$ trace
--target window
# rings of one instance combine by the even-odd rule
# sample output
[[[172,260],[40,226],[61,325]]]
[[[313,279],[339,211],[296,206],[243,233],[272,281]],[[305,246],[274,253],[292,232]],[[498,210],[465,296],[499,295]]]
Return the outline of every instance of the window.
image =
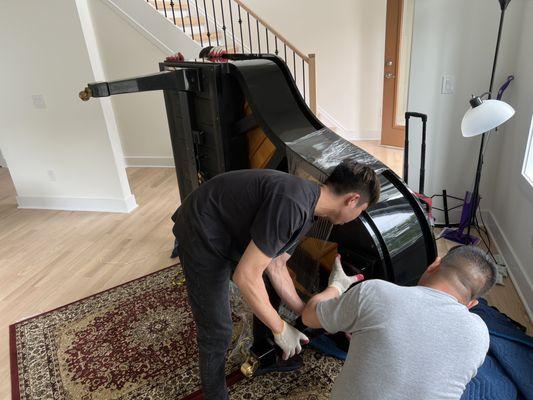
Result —
[[[533,187],[533,115],[530,127],[528,142],[527,144],[522,173],[527,182]]]

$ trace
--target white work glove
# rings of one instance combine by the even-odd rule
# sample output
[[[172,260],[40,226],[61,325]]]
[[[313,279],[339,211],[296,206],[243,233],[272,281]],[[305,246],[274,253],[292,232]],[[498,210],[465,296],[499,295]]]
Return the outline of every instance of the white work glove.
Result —
[[[339,253],[335,259],[333,267],[329,277],[328,287],[334,287],[339,291],[339,295],[342,295],[351,285],[364,279],[364,275],[360,274],[353,276],[347,276],[342,268],[341,261]]]
[[[275,342],[283,351],[283,359],[286,360],[301,352],[302,348],[300,341],[309,342],[308,337],[298,330],[292,326],[283,321],[283,330],[279,333],[273,333]]]

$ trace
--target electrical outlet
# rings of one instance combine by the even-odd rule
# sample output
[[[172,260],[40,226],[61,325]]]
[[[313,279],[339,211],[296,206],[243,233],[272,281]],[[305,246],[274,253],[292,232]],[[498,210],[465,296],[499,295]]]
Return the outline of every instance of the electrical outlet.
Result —
[[[51,182],[55,182],[56,180],[56,176],[54,170],[48,170],[47,172],[49,179]]]
[[[452,75],[442,75],[441,88],[441,94],[452,94],[454,93],[455,83],[455,77]]]
[[[42,94],[37,94],[39,95],[32,95],[32,99],[34,107],[38,109],[43,109],[47,108],[46,103]]]

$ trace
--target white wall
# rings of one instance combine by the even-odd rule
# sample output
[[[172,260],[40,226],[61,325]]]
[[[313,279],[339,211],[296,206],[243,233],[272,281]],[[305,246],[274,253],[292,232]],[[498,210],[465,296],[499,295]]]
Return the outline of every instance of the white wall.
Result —
[[[486,163],[492,173],[487,179],[492,186],[485,191],[488,206],[484,207],[491,212],[493,228],[501,237],[501,248],[504,253],[523,295],[530,307],[533,311],[533,187],[522,177],[521,173],[533,110],[533,79],[531,73],[533,62],[533,28],[530,22],[533,20],[533,1],[526,1],[524,5],[512,2],[509,7],[521,7],[522,18],[520,40],[515,44],[518,52],[513,72],[516,79],[511,85],[510,96],[505,99],[512,104],[516,111],[515,115],[509,122],[504,132],[495,136],[490,144],[494,151]]]
[[[5,95],[0,97],[0,146],[9,165],[20,207],[100,210],[105,211],[129,211],[136,206],[130,191],[120,153],[113,145],[101,102],[93,101],[84,104],[77,97],[77,93],[87,83],[95,80],[75,2],[52,0],[44,2],[27,0],[22,2],[2,2],[2,11],[0,15],[0,45],[3,55],[0,65],[0,85]],[[32,102],[32,96],[42,94],[47,108],[35,108]]]
[[[461,120],[468,107],[468,99],[472,93],[480,94],[488,90],[499,22],[500,8],[497,1],[473,0],[415,0],[412,54],[408,106],[410,110],[428,114],[428,126],[426,176],[426,194],[440,193],[443,188],[450,194],[462,197],[467,189],[472,191],[480,142],[480,138],[463,138],[460,131]],[[516,74],[517,80],[511,84],[504,98],[517,109],[516,117],[491,136],[485,158],[481,188],[481,208],[490,211],[487,223],[493,232],[511,270],[519,278],[514,280],[523,293],[526,304],[533,305],[531,281],[533,277],[531,240],[533,227],[533,205],[525,198],[518,185],[532,107],[533,79],[530,74],[532,59],[531,37],[533,33],[528,21],[533,17],[531,0],[512,0],[506,14],[494,89],[497,90],[508,74]],[[419,148],[420,124],[415,120],[411,128],[410,182],[418,182],[419,154],[414,149]],[[454,75],[455,79],[455,93],[450,95],[440,94],[442,74]],[[452,212],[452,220],[457,221],[460,215]],[[436,211],[437,218],[442,221],[442,215]]]
[[[338,132],[347,138],[380,138],[383,77],[383,69],[386,11],[386,0],[338,0],[335,4],[316,0],[294,0],[289,2],[280,0],[245,0],[247,5],[276,29],[304,53],[315,53],[317,57],[317,101],[323,122],[329,125],[333,124],[339,128]]]
[[[158,64],[170,54],[180,51],[189,59],[195,58],[199,53],[200,47],[169,22],[144,1],[93,0],[89,3],[92,21],[97,39],[98,48],[104,71],[105,79],[110,81],[159,72]],[[163,95],[162,91],[155,91],[110,97],[119,131],[126,164],[133,166],[174,166],[167,119]]]

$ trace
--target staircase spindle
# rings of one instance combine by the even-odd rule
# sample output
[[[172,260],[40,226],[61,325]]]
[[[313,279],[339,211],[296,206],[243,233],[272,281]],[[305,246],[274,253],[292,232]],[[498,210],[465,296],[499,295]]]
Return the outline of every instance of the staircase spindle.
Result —
[[[249,39],[250,53],[253,53],[252,42],[251,30],[250,23],[250,15],[248,11],[247,14],[247,18],[249,34]]]
[[[306,101],[306,93],[305,76],[305,61],[306,60],[302,59],[302,75],[303,89],[303,93],[304,101]]]
[[[277,36],[274,35],[275,41],[275,53],[277,56],[279,52],[278,51],[278,46],[277,42],[278,40]]]
[[[154,0],[154,2],[156,10],[159,10],[157,0]]]
[[[285,43],[284,44],[284,59],[287,64],[287,47]]]
[[[294,73],[293,74],[296,85],[297,83],[296,70],[296,66],[295,57],[296,55],[293,49],[293,69]]]
[[[241,11],[240,4],[238,4],[238,14],[239,18],[238,20],[240,32],[241,40],[242,53],[244,53],[245,52],[243,35],[242,24]]]
[[[162,0],[163,4],[163,6],[165,18],[167,18],[166,2],[166,0]]]
[[[207,13],[206,0],[203,0],[204,10],[204,12],[206,20],[207,35],[208,41],[209,46],[211,46],[211,35],[209,25],[209,19]]]
[[[183,32],[186,33],[184,22],[183,9],[182,4],[182,0],[178,0],[180,8],[181,17],[181,21]]]
[[[194,32],[192,24],[192,17],[190,5],[190,1],[188,0],[187,1],[187,6],[189,22],[191,31],[191,35],[193,40],[195,39]],[[182,1],[180,0],[179,0],[180,2]]]
[[[219,42],[218,31],[218,26],[216,18],[216,13],[214,0],[212,0],[212,4],[214,23],[214,27],[216,39],[217,46],[221,45],[220,44]]]
[[[200,16],[198,6],[198,0],[195,0],[195,5],[197,17],[197,24],[199,32],[201,46],[202,46],[203,49],[203,40],[201,26]],[[191,18],[190,14],[189,17],[190,18]]]
[[[256,18],[257,37],[258,41],[259,55],[261,52],[260,37],[259,22]]]
[[[230,13],[231,28],[233,47],[233,52],[236,53],[236,49],[235,36],[233,19],[232,6],[231,0],[228,0],[229,9]]]
[[[266,44],[267,48],[267,53],[269,53],[269,43],[268,32],[268,28],[265,27]]]
[[[222,21],[222,28],[224,36],[224,44],[226,51],[228,51],[227,40],[227,31],[226,33],[227,28],[225,23],[224,8],[223,2],[224,1],[220,0],[221,11]]]
[[[174,6],[174,4],[173,0],[170,1],[170,6],[171,8],[173,21],[174,25],[177,25],[176,22]]]

